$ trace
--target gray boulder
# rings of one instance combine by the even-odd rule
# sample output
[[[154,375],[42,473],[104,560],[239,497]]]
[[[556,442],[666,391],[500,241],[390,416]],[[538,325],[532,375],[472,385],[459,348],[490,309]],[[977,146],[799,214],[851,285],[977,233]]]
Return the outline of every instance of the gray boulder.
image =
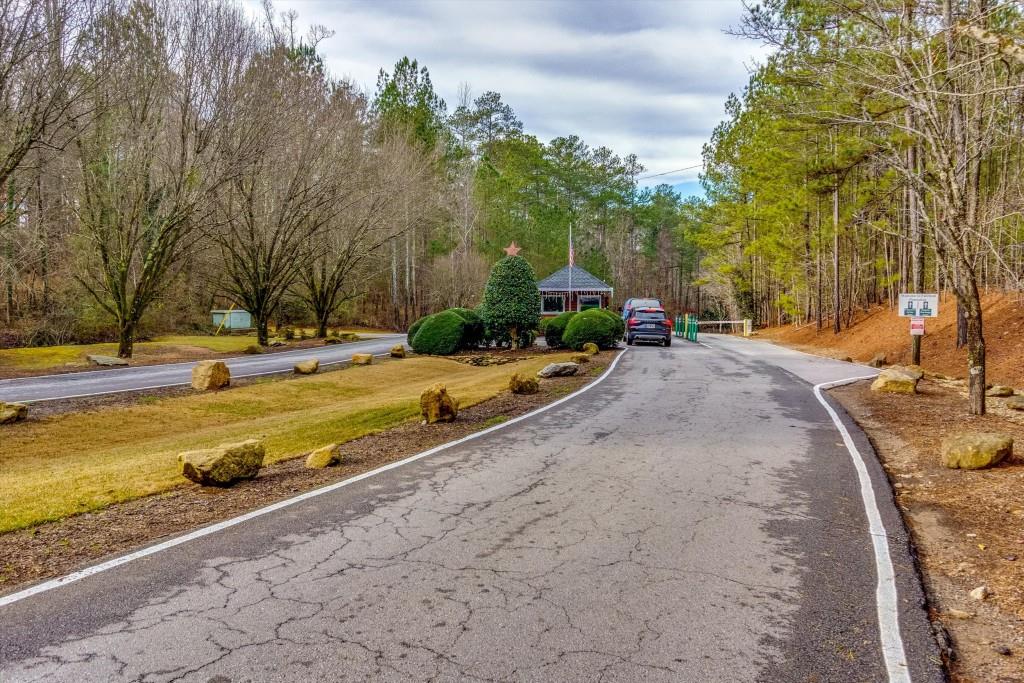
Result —
[[[1013,387],[998,385],[994,385],[986,393],[987,396],[992,397],[1009,397],[1015,394]]]
[[[128,360],[120,358],[102,355],[91,354],[87,356],[87,360],[96,365],[101,366],[125,366],[129,365]]]
[[[572,376],[577,374],[580,368],[579,364],[572,362],[562,362],[560,363],[552,363],[546,366],[537,373],[537,376],[541,378],[547,378],[563,376]]]
[[[0,425],[10,424],[19,421],[23,420],[27,417],[28,411],[28,405],[17,403],[7,403],[0,401]]]

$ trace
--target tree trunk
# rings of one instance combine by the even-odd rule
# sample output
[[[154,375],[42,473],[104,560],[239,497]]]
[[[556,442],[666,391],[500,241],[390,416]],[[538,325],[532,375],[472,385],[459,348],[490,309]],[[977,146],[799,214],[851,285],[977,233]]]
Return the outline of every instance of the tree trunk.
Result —
[[[267,346],[269,341],[268,324],[268,316],[264,314],[254,315],[256,321],[257,341],[258,345],[263,346]]]
[[[119,340],[117,356],[120,358],[129,359],[132,357],[135,337],[136,324],[132,322],[125,322],[120,325],[119,334]]]
[[[839,226],[839,189],[838,183],[833,191],[833,223],[834,229],[833,252],[833,263],[834,313],[833,330],[835,334],[839,334],[841,330],[841,322],[840,318],[841,312],[840,266],[839,251],[840,247]]]
[[[318,323],[317,330],[316,334],[317,338],[326,338],[328,334],[328,317],[330,317],[326,314],[318,315],[317,319]]]
[[[986,387],[985,344],[983,334],[980,298],[975,284],[971,283],[967,293],[968,297],[964,304],[967,333],[968,365],[969,412],[973,415],[984,415],[986,411],[985,397]]]

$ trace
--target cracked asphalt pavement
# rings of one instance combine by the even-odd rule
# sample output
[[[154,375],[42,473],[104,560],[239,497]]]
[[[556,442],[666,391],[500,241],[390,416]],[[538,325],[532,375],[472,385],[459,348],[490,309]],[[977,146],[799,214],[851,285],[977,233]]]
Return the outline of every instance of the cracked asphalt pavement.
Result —
[[[505,429],[300,503],[0,608],[0,681],[188,681],[218,683],[249,681],[886,681],[876,614],[874,558],[854,467],[838,433],[808,384],[866,374],[867,368],[806,356],[758,342],[705,335],[706,343],[629,349],[609,378],[580,396]],[[854,437],[868,460],[897,571],[901,631],[913,681],[941,681],[942,675],[902,523],[866,438],[853,427]]]

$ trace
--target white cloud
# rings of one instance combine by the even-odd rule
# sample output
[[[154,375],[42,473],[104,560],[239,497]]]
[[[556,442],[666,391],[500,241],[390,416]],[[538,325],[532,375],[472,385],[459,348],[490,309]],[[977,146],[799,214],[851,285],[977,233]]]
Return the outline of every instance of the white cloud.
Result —
[[[635,153],[651,174],[700,163],[700,148],[722,116],[725,97],[744,88],[752,65],[767,53],[760,45],[724,33],[739,23],[743,10],[740,0],[700,0],[605,2],[596,0],[503,2],[478,0],[419,2],[344,0],[277,0],[276,9],[298,11],[300,25],[324,24],[336,34],[320,47],[333,73],[351,79],[372,94],[379,69],[389,70],[401,56],[410,56],[429,68],[436,89],[453,109],[461,83],[468,83],[476,94],[489,90],[499,91],[523,121],[527,131],[543,139],[576,133],[592,146],[608,146],[621,155]],[[698,169],[651,179],[649,183],[682,183],[696,179]]]

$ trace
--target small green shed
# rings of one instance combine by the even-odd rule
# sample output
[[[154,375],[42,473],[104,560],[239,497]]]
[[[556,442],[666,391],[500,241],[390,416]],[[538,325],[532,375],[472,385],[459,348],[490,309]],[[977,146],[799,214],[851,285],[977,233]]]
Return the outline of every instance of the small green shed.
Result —
[[[214,325],[223,329],[236,330],[247,330],[252,328],[252,321],[251,314],[244,310],[234,309],[228,310],[211,310],[212,320]]]

